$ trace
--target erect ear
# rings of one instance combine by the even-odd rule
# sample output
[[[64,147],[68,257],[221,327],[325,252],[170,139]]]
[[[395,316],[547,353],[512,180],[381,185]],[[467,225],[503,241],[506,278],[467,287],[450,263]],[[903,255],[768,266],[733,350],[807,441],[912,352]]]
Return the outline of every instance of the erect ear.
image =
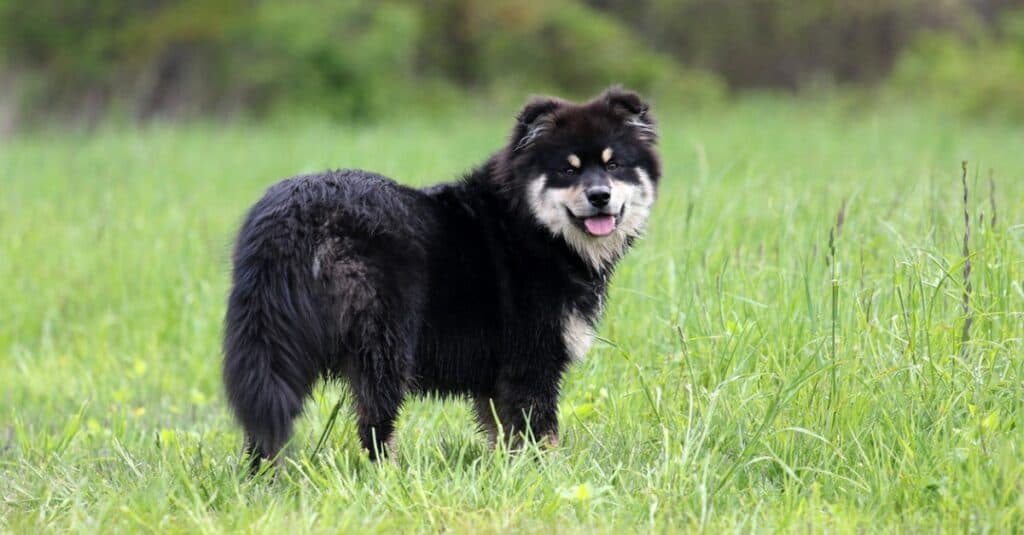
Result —
[[[649,112],[649,105],[641,99],[639,95],[634,92],[626,90],[619,86],[613,86],[604,92],[601,97],[615,114],[620,116],[627,125],[634,128],[640,140],[653,144],[657,139],[656,124]]]
[[[513,152],[519,152],[529,147],[535,140],[554,126],[554,114],[563,104],[561,100],[545,97],[539,97],[530,101],[519,113],[512,140]]]

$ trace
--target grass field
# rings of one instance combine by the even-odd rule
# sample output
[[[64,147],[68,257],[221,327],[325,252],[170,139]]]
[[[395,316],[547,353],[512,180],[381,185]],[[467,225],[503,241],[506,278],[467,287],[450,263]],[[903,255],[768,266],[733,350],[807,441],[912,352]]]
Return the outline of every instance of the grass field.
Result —
[[[398,422],[398,462],[372,466],[361,454],[350,415],[343,413],[319,454],[312,454],[342,388],[324,385],[302,419],[285,468],[274,478],[246,479],[240,471],[241,435],[227,411],[220,386],[220,340],[232,235],[244,212],[275,179],[330,167],[366,167],[417,185],[451,179],[500,146],[511,121],[502,116],[408,121],[360,128],[316,123],[107,129],[91,134],[39,133],[0,144],[0,531],[307,532],[393,531],[660,532],[691,531],[1004,531],[1024,520],[1024,127],[965,123],[914,108],[848,110],[835,105],[746,101],[726,110],[661,116],[665,177],[648,236],[619,268],[596,348],[567,376],[561,408],[562,446],[553,452],[489,452],[464,402],[414,401]],[[965,315],[961,160],[969,160],[970,292]],[[963,343],[965,319],[974,322]]]

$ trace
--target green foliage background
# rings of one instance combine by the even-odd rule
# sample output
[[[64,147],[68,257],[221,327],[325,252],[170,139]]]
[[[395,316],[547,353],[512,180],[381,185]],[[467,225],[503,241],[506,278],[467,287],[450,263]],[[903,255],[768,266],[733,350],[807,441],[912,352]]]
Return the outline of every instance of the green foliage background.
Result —
[[[675,103],[700,106],[748,88],[864,87],[886,81],[896,66],[895,94],[905,94],[908,88],[958,100],[957,107],[969,113],[1022,113],[1024,106],[1014,95],[1024,80],[1020,0],[908,0],[886,1],[830,0],[733,0],[717,2],[690,0],[498,0],[386,0],[382,1],[160,0],[133,2],[122,0],[0,0],[0,127],[70,118],[93,122],[112,113],[145,121],[151,118],[309,112],[342,119],[369,119],[414,108],[426,109],[454,105],[466,94],[495,98],[544,91],[579,97],[618,82]]]

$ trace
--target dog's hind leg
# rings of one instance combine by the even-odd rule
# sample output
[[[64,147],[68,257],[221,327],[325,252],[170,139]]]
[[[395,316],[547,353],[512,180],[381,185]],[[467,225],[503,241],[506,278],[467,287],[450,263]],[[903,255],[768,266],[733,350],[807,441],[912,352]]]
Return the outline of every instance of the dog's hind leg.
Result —
[[[348,377],[353,394],[360,442],[367,451],[371,460],[387,455],[396,420],[407,390],[411,374],[412,350],[415,341],[414,318],[406,297],[399,290],[409,290],[390,281],[377,279],[371,271],[364,269],[361,259],[346,258],[330,263],[336,275],[331,279],[330,294],[334,303],[333,314],[339,321],[341,335],[340,348],[345,353],[336,360],[345,364],[341,373]]]
[[[366,449],[371,460],[376,460],[392,452],[394,427],[407,390],[409,369],[408,363],[411,357],[409,340],[383,325],[363,329],[377,334],[364,342],[362,349],[356,357],[351,384],[354,393],[358,432],[361,445]]]
[[[356,409],[358,417],[357,427],[361,445],[366,449],[371,460],[377,460],[392,453],[394,427],[404,396],[404,390],[393,381],[389,379],[376,383],[368,378],[360,381],[360,385],[356,388]]]
[[[387,454],[395,423],[413,374],[413,357],[423,290],[417,280],[415,269],[423,262],[407,244],[369,238],[355,233],[333,238],[317,248],[318,276],[324,281],[331,306],[331,316],[338,325],[338,375],[348,377],[354,398],[359,440],[373,461]]]

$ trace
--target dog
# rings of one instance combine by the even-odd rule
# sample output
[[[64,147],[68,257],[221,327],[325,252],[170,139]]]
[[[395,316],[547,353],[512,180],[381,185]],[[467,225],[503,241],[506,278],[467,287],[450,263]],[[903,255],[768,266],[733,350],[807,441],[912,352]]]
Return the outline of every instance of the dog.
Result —
[[[587,352],[604,307],[609,280],[618,261],[642,233],[656,196],[661,173],[655,122],[646,103],[634,92],[615,86],[582,105],[555,98],[534,98],[521,110],[507,145],[459,181],[414,190],[380,175],[360,170],[341,170],[290,178],[273,185],[248,213],[237,236],[225,322],[223,375],[228,401],[244,431],[253,469],[280,453],[317,380],[347,380],[353,394],[360,443],[373,461],[389,453],[396,418],[405,398],[412,394],[468,397],[492,446],[501,436],[519,445],[525,438],[558,445],[557,406],[563,372]]]

